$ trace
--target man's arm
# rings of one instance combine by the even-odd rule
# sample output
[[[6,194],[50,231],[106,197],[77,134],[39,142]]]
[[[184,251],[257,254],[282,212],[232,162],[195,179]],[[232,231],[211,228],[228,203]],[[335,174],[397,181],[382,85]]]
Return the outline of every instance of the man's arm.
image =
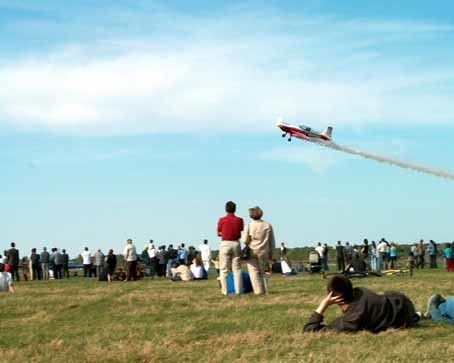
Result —
[[[218,221],[217,228],[217,233],[219,237],[222,237],[222,226],[223,222],[221,217]]]
[[[305,324],[304,328],[304,332],[317,331],[327,328],[324,324],[322,324],[323,320],[323,316],[325,312],[328,307],[334,304],[342,304],[344,299],[340,296],[334,296],[331,291],[320,303],[316,310],[312,314],[309,319],[308,323]]]
[[[315,312],[313,312],[308,321],[304,326],[304,332],[311,332],[318,331],[326,329],[326,325],[322,324],[323,320],[323,315],[321,315]]]
[[[250,243],[252,239],[250,235],[249,229],[249,225],[247,225],[245,231],[244,229],[243,238],[244,242],[246,245],[250,244]]]
[[[269,257],[268,255],[269,260],[272,260],[273,258],[274,251],[276,247],[275,246],[275,238],[273,229],[271,225],[268,231],[267,232],[267,236],[269,243]]]

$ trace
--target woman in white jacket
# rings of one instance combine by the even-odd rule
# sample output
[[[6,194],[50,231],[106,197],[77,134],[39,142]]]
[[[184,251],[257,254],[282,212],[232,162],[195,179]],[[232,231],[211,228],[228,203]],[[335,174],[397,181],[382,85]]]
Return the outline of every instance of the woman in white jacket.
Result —
[[[262,220],[263,213],[260,207],[249,208],[249,215],[252,220],[245,228],[244,237],[245,244],[249,246],[251,250],[251,256],[246,262],[250,277],[254,293],[257,294],[263,294],[267,293],[267,286],[264,273],[265,265],[272,259],[275,246],[275,239],[272,226],[267,222]]]

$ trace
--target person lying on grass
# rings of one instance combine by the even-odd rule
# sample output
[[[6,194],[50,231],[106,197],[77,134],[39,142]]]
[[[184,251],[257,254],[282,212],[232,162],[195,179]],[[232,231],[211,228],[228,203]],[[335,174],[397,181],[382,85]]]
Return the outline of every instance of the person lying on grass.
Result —
[[[313,312],[304,328],[304,332],[318,331],[324,329],[330,329],[340,332],[354,332],[364,330],[376,333],[383,331],[389,328],[404,328],[413,326],[420,320],[420,316],[416,312],[413,304],[408,297],[401,293],[397,292],[385,292],[384,295],[379,295],[366,288],[361,287],[353,288],[351,282],[347,277],[340,275],[336,275],[328,280],[327,287],[327,296],[323,298],[316,310]],[[323,316],[328,307],[332,305],[338,305],[342,312],[342,316],[336,319],[327,326],[323,324]]]
[[[425,317],[437,322],[445,322],[450,324],[454,324],[454,296],[449,296],[445,297],[441,294],[437,294],[431,296],[428,301],[428,306],[427,311],[424,315]]]

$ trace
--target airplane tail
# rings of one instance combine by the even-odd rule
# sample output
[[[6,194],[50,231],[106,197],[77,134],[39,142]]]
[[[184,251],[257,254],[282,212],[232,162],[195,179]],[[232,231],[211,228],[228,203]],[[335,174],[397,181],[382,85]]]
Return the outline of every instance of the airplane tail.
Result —
[[[327,127],[323,133],[323,135],[324,135],[330,138],[331,139],[332,137],[333,127],[329,126],[330,127]]]

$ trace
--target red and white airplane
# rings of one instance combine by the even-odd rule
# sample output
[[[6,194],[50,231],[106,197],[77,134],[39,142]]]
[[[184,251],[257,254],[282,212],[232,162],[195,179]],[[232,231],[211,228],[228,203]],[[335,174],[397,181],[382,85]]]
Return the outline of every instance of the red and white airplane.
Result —
[[[303,125],[293,125],[285,122],[281,119],[279,119],[277,125],[283,132],[282,137],[286,137],[288,134],[288,141],[291,141],[292,137],[294,137],[309,141],[331,141],[333,128],[332,127],[328,127],[321,133],[314,130],[311,127]]]

